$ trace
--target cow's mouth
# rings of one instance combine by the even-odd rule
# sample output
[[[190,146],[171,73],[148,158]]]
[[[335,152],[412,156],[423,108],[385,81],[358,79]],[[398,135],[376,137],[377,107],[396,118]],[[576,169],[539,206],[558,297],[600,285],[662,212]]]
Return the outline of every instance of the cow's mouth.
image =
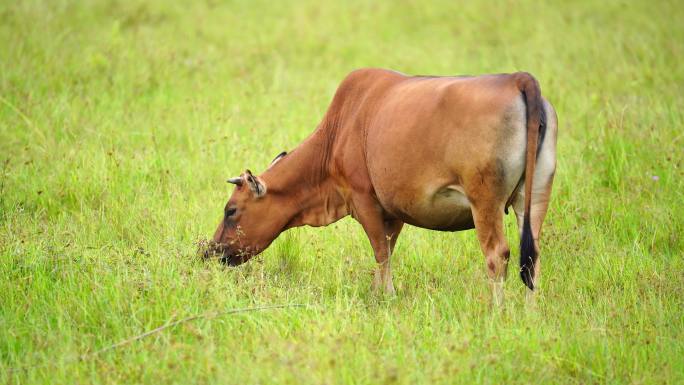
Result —
[[[249,259],[239,254],[235,255],[230,255],[226,253],[223,254],[223,255],[219,257],[219,261],[224,264],[228,266],[238,266],[244,263]]]
[[[211,241],[204,252],[204,259],[218,259],[222,263],[229,266],[238,266],[248,261],[252,256],[247,250],[234,250],[227,245],[214,242]]]

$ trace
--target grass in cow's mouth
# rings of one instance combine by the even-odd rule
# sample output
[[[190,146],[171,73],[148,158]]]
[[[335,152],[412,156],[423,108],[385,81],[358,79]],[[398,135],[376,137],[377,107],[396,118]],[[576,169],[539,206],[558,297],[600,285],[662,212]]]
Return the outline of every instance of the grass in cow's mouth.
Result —
[[[199,237],[196,242],[197,250],[195,254],[199,259],[206,260],[211,260],[221,258],[222,254],[216,251],[214,247],[211,246],[210,240],[205,237]]]
[[[5,1],[0,10],[0,383],[362,383],[684,383],[684,236],[683,106],[684,8],[675,1],[588,2],[339,2],[191,2],[94,0],[89,2]],[[300,228],[281,236],[265,253],[234,269],[202,258],[232,189],[224,180],[248,169],[261,172],[282,150],[290,150],[316,127],[343,75],[362,66],[386,67],[413,74],[476,74],[527,70],[534,74],[559,114],[558,167],[549,213],[543,229],[541,286],[536,311],[525,307],[523,286],[512,267],[505,289],[507,302],[501,312],[492,312],[482,253],[474,232],[440,233],[406,227],[399,239],[392,265],[397,295],[389,301],[371,292],[372,251],[360,226],[348,218],[322,229]],[[214,311],[284,303],[305,303],[313,306],[196,320],[82,361],[69,360],[186,317]],[[505,221],[513,261],[517,261],[518,237],[512,214]]]

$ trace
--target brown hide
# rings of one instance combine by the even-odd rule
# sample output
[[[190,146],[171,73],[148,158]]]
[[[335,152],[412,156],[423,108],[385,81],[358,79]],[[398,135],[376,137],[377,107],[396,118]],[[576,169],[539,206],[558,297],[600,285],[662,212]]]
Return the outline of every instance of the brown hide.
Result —
[[[257,178],[266,188],[264,196],[256,197],[248,182],[237,188],[227,206],[236,208],[236,215],[222,221],[213,239],[230,263],[239,263],[260,252],[281,232],[289,228],[302,225],[325,226],[349,214],[359,221],[368,235],[379,263],[386,262],[403,223],[431,229],[454,231],[476,227],[487,259],[491,277],[500,277],[508,256],[508,247],[501,243],[497,222],[508,204],[515,201],[521,186],[526,185],[525,196],[532,197],[532,174],[536,185],[534,150],[531,158],[529,148],[536,149],[539,126],[544,123],[539,110],[543,108],[552,119],[552,164],[543,167],[542,183],[549,186],[555,169],[555,114],[549,104],[541,99],[536,81],[527,73],[492,75],[473,77],[409,77],[396,72],[378,69],[365,69],[351,72],[340,85],[327,112],[316,130],[292,152],[284,156]],[[528,217],[532,201],[524,201]],[[530,177],[524,181],[526,163]],[[535,229],[535,242],[539,231]]]

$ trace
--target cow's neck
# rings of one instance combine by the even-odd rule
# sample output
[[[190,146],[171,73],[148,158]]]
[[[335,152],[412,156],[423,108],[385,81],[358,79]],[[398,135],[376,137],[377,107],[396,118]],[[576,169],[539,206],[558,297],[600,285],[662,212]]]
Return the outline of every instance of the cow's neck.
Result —
[[[268,190],[267,194],[273,194],[273,198],[278,204],[286,206],[286,215],[290,216],[286,228],[308,225],[313,226],[324,226],[334,222],[347,215],[349,206],[344,198],[343,187],[337,184],[331,174],[332,150],[334,135],[327,131],[319,128],[308,138],[294,150],[262,174]]]

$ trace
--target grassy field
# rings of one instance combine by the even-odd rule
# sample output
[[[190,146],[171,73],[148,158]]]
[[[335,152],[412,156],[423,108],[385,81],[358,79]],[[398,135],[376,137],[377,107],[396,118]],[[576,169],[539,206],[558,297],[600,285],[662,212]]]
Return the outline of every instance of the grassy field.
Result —
[[[169,1],[1,1],[0,11],[0,383],[238,383],[347,384],[413,383],[684,383],[684,43],[684,6],[678,1],[489,2],[417,1],[372,2]],[[413,74],[474,74],[523,70],[534,73],[559,115],[558,172],[542,240],[543,282],[536,309],[525,309],[524,286],[512,268],[506,288],[507,301],[502,312],[492,312],[484,262],[474,231],[442,233],[407,227],[400,237],[394,259],[396,298],[388,299],[370,293],[373,254],[360,226],[349,218],[322,229],[302,228],[284,233],[261,257],[236,269],[197,258],[197,242],[213,233],[231,189],[224,180],[247,168],[260,172],[279,151],[292,149],[315,128],[342,77],[358,67],[386,67]],[[155,327],[198,314],[271,304],[307,304],[301,307],[200,318],[106,352],[90,354]],[[513,214],[505,222],[510,245],[518,244]]]

